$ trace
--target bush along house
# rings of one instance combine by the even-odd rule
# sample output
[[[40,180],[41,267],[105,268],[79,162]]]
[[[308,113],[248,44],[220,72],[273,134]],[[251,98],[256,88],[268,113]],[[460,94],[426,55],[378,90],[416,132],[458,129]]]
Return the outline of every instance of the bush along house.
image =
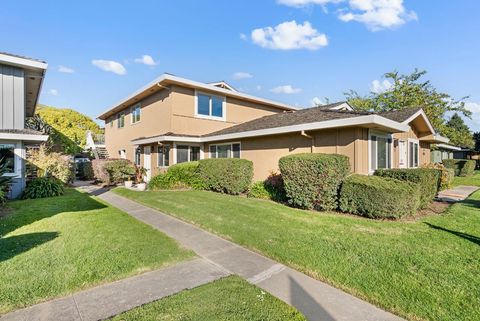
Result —
[[[411,108],[399,111],[376,113],[355,111],[346,101],[323,106],[302,109],[239,92],[225,82],[203,83],[166,74],[160,77],[113,106],[98,117],[105,122],[105,144],[110,157],[128,159],[147,170],[146,179],[174,164],[208,158],[243,158],[254,162],[254,180],[263,180],[272,171],[278,170],[278,160],[283,156],[296,153],[334,153],[348,156],[352,173],[371,174],[377,168],[414,168],[430,162],[430,145],[436,143],[448,143],[447,139],[436,133],[427,117],[421,108]]]
[[[16,198],[20,196],[25,186],[25,170],[26,164],[25,160],[26,148],[30,145],[37,145],[47,140],[48,136],[36,131],[25,128],[25,119],[34,115],[35,110],[47,67],[46,62],[20,56],[4,53],[0,53],[0,161],[7,167],[7,173],[3,174],[12,177],[8,195],[9,198]]]

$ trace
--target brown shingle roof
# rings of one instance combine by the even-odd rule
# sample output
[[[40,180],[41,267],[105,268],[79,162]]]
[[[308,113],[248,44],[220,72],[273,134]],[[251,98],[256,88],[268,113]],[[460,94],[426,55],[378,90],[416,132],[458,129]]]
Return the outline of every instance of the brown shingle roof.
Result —
[[[399,122],[403,122],[409,118],[421,109],[421,107],[411,107],[413,108],[409,108],[401,110],[392,111],[384,112],[380,112],[379,115],[386,118]]]
[[[324,121],[357,117],[372,114],[368,112],[343,111],[329,110],[324,107],[326,106],[320,106],[291,112],[286,112],[267,116],[221,130],[205,135],[206,137],[227,134],[258,130],[295,125],[305,124]]]

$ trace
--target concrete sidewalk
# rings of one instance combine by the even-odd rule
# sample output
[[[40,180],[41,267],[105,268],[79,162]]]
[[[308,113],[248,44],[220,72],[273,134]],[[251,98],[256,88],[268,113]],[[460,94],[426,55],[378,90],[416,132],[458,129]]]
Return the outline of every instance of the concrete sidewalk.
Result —
[[[190,289],[213,281],[229,275],[225,270],[204,259],[199,258],[181,263],[167,268],[154,271],[82,291],[66,297],[50,301],[10,313],[0,317],[0,321],[91,321],[102,320],[142,305],[176,293],[186,289]]]
[[[439,192],[437,196],[437,200],[445,202],[453,203],[465,200],[466,198],[479,189],[479,187],[473,186],[458,186],[454,188],[441,191]]]
[[[374,321],[403,320],[368,303],[299,272],[212,234],[192,225],[165,214],[122,197],[111,192],[107,192],[98,196],[103,200],[161,231],[194,251],[205,260],[219,267],[219,271],[223,270],[240,276],[262,288],[283,301],[295,307],[300,311],[311,321]]]

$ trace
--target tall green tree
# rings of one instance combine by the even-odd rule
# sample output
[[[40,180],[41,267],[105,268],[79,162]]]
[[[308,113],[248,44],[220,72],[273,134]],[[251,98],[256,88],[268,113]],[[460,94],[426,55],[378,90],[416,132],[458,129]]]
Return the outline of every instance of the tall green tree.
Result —
[[[480,152],[480,132],[476,132],[473,134],[474,146],[474,150]]]
[[[97,134],[103,133],[100,127],[94,120],[87,116],[74,110],[65,108],[65,109],[48,106],[39,105],[35,116],[26,121],[29,128],[44,132],[49,135],[49,139],[48,143],[53,151],[69,154],[74,154],[82,151],[86,143],[86,134],[89,130]]]
[[[452,131],[448,129],[445,120],[447,112],[455,112],[463,115],[467,117],[471,117],[471,112],[465,108],[465,97],[458,100],[452,98],[449,94],[438,91],[429,80],[422,80],[427,72],[416,69],[410,74],[401,74],[395,71],[384,74],[384,78],[390,82],[392,86],[389,89],[382,92],[372,92],[368,95],[364,96],[359,95],[356,91],[351,90],[345,93],[347,101],[358,110],[379,112],[383,111],[400,110],[412,107],[422,107],[429,118],[434,128],[451,139]]]
[[[444,131],[446,136],[450,138],[450,144],[458,146],[465,147],[473,148],[474,146],[473,136],[469,128],[465,123],[463,119],[460,117],[458,113],[454,113],[446,124]]]

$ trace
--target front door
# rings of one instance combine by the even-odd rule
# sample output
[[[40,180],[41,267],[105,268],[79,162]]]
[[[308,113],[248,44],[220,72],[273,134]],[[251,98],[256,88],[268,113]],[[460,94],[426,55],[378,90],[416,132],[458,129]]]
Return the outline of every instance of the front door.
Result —
[[[151,146],[145,146],[144,149],[144,167],[146,171],[145,177],[144,178],[147,183],[151,178]]]
[[[407,146],[406,141],[399,141],[399,168],[406,168],[407,166]]]

